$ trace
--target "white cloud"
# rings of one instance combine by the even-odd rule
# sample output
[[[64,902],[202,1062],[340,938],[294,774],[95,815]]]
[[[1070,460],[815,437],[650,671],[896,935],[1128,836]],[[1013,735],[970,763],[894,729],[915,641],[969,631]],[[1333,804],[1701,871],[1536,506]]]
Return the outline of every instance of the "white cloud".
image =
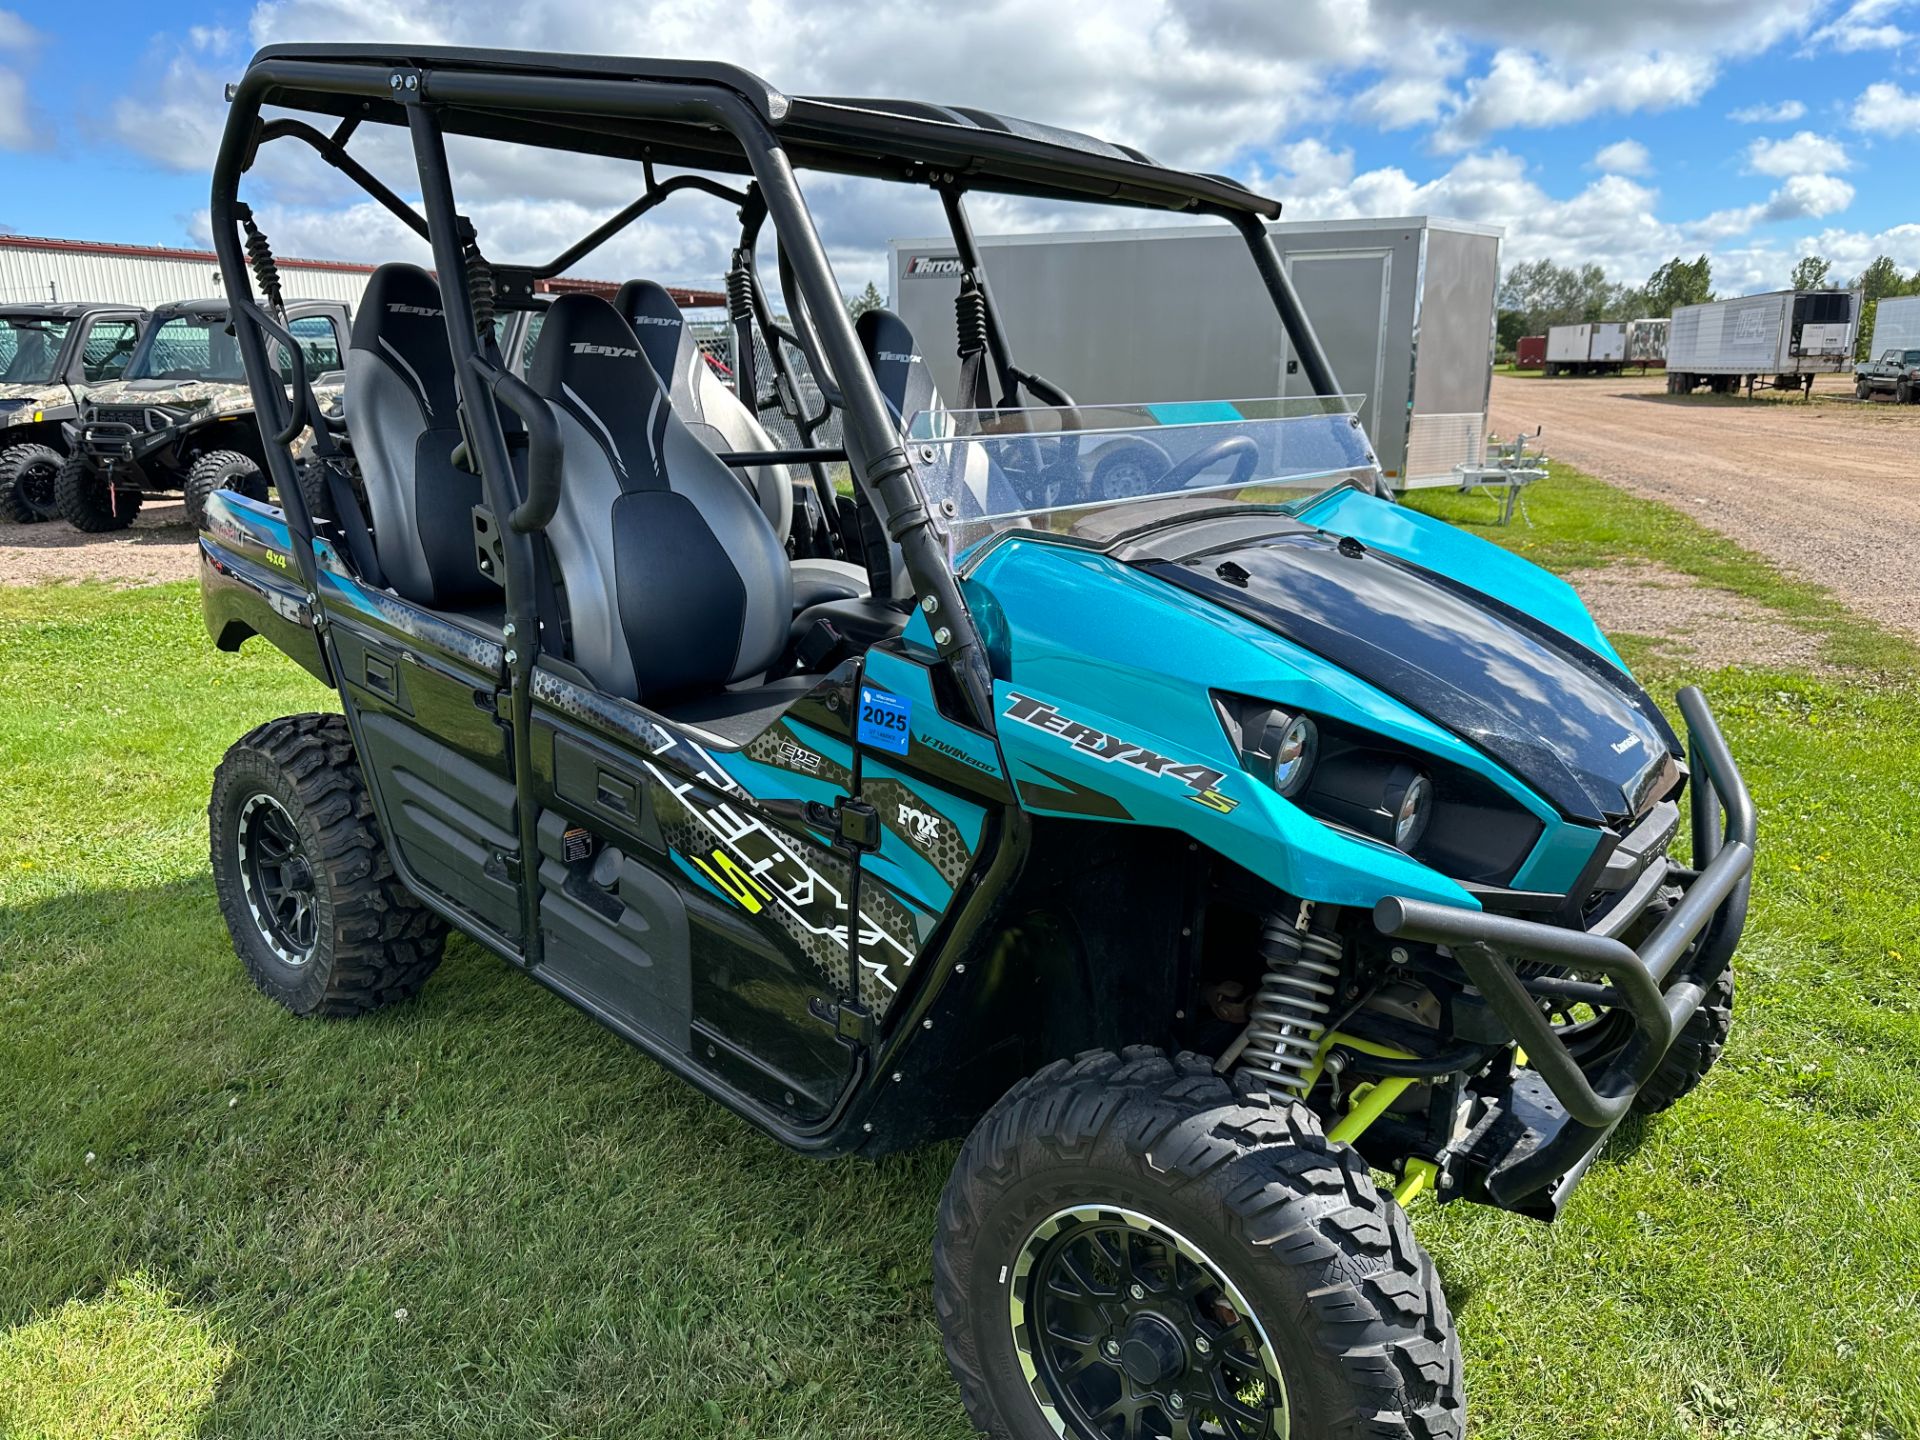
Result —
[[[1446,79],[1435,75],[1425,76],[1389,76],[1355,95],[1348,106],[1355,118],[1372,123],[1384,130],[1396,130],[1431,123],[1439,117],[1453,93]]]
[[[0,66],[0,152],[36,149],[46,142],[34,115],[24,74],[11,66]],[[0,9],[0,52],[31,52],[39,44],[40,34],[15,11]]]
[[[1607,173],[1630,176],[1643,176],[1651,170],[1651,156],[1644,144],[1631,139],[1624,139],[1603,147],[1593,156],[1592,166]]]
[[[1817,175],[1850,169],[1851,162],[1844,145],[1838,140],[1803,130],[1783,139],[1756,139],[1748,146],[1746,168],[1755,173],[1779,177]]]
[[[1785,123],[1802,119],[1806,113],[1806,104],[1796,99],[1791,99],[1774,104],[1758,104],[1737,109],[1729,113],[1727,118],[1737,123],[1748,124]]]
[[[1904,223],[1876,233],[1829,228],[1798,241],[1801,253],[1816,253],[1833,262],[1835,275],[1848,279],[1860,273],[1875,257],[1888,255],[1906,272],[1920,271],[1920,223]]]
[[[1506,49],[1495,53],[1486,75],[1470,79],[1433,138],[1437,148],[1447,153],[1469,149],[1498,131],[1514,128],[1540,128],[1573,123],[1600,114],[1660,110],[1696,102],[1718,74],[1712,61],[1701,54],[1653,53],[1626,56],[1579,68],[1559,64],[1519,50]]]
[[[1914,37],[1892,21],[1892,17],[1908,7],[1909,0],[1855,0],[1838,17],[1814,31],[1808,40],[1808,51],[1826,47],[1842,53],[1854,53],[1876,49],[1896,49]]]
[[[158,69],[158,82],[144,93],[129,93],[116,100],[111,111],[111,131],[125,146],[173,171],[204,172],[210,168],[224,126],[224,86],[226,77],[207,68],[182,49],[167,57],[158,45],[148,52]]]
[[[1850,124],[1856,130],[1892,136],[1920,132],[1920,93],[1909,93],[1892,82],[1876,82],[1865,89],[1855,102],[1850,113]]]

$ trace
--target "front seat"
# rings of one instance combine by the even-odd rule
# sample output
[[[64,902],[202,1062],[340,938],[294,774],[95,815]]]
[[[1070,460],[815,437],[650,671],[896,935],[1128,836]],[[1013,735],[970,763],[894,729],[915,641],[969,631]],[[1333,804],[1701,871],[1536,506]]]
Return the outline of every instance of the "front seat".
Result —
[[[607,301],[584,293],[556,298],[547,313],[529,372],[529,384],[555,409],[565,448],[560,504],[545,534],[569,607],[574,662],[608,693],[654,704],[724,688],[762,675],[785,649],[792,612],[792,580],[781,541],[753,496],[677,416],[668,391],[645,356],[635,331]]]
[[[716,452],[777,449],[753,412],[707,363],[678,305],[664,287],[650,280],[627,281],[616,294],[615,309],[632,325],[653,371],[668,385],[674,411],[701,442]],[[803,608],[818,601],[866,594],[867,578],[864,566],[833,559],[802,558],[791,561],[796,606]],[[785,465],[765,465],[741,471],[783,546],[793,523],[793,482]]]
[[[429,273],[411,264],[389,263],[374,270],[355,315],[345,366],[345,410],[351,417],[353,448],[366,487],[377,557],[391,587],[401,597],[432,608],[456,609],[473,602],[497,603],[499,588],[479,570],[470,512],[483,501],[481,478],[452,464],[451,454],[460,441],[458,399],[439,286]]]

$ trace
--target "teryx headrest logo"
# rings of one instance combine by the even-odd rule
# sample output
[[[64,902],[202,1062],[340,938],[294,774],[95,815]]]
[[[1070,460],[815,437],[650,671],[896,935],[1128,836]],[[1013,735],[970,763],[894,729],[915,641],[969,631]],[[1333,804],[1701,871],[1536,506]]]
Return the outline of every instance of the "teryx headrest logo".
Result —
[[[585,342],[572,342],[570,347],[573,354],[599,356],[617,358],[637,358],[640,353],[638,349]]]
[[[682,324],[681,320],[671,317],[647,315],[636,315],[630,318],[634,325],[641,325],[664,326],[677,328]]]
[[[1212,810],[1227,814],[1239,803],[1218,789],[1226,774],[1199,764],[1186,764],[1067,717],[1050,704],[1015,692],[1011,694],[1004,714],[1008,718],[1055,735],[1071,744],[1077,751],[1104,762],[1124,764],[1157,777],[1169,778],[1184,784],[1191,793],[1188,797]]]
[[[920,362],[922,358],[919,354],[908,352],[879,350],[874,353],[877,360],[905,364],[911,364]]]
[[[910,259],[904,273],[908,278],[957,278],[963,274],[964,267],[958,256],[915,256]]]
[[[388,313],[434,318],[444,317],[444,311],[440,309],[391,301],[387,306]]]

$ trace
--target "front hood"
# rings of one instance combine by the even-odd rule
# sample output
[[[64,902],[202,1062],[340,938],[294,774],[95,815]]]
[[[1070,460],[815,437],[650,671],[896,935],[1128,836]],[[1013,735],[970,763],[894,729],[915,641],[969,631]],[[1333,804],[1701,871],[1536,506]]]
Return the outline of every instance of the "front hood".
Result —
[[[166,379],[144,379],[116,381],[90,388],[87,397],[88,403],[97,406],[119,406],[136,405],[182,407],[209,406],[214,409],[232,410],[251,406],[250,394],[245,383]]]
[[[1679,743],[1651,699],[1613,665],[1552,629],[1462,585],[1346,539],[1304,526],[1286,526],[1182,554],[1162,541],[1137,562],[1150,572],[1266,627],[1392,696],[1485,752],[1571,818],[1607,824],[1639,811]]]
[[[70,397],[64,384],[57,382],[10,383],[0,384],[0,407],[37,406],[43,408],[70,404]]]

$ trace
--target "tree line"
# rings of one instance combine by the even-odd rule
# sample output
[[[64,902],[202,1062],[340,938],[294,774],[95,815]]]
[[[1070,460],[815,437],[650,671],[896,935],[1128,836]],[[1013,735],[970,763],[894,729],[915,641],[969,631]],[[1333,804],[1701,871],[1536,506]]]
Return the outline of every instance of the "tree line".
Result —
[[[1498,292],[1498,349],[1509,354],[1522,336],[1543,334],[1554,325],[1626,319],[1670,317],[1676,308],[1714,301],[1710,258],[1705,253],[1690,262],[1678,256],[1658,267],[1640,286],[1612,282],[1600,265],[1560,266],[1549,260],[1518,262],[1508,269]],[[1861,336],[1870,336],[1872,311],[1880,298],[1920,293],[1920,269],[1905,277],[1891,257],[1882,255],[1846,285],[1832,277],[1832,264],[1820,256],[1805,256],[1795,266],[1788,282],[1793,289],[1860,288],[1865,292]]]

